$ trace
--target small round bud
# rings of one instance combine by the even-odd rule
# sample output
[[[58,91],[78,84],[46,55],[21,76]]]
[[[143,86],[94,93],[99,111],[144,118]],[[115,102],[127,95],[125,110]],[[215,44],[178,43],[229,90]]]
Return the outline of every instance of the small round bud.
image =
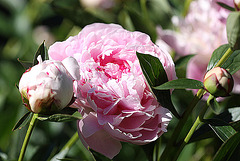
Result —
[[[73,58],[66,58],[67,61],[63,61],[47,60],[43,62],[39,60],[39,63],[28,70],[23,74],[20,80],[19,85],[19,90],[22,96],[25,105],[27,109],[35,113],[49,113],[58,111],[62,109],[68,105],[71,101],[73,97],[74,92],[73,85],[74,78],[73,77],[75,71],[76,74],[79,68],[77,62],[74,64]],[[73,71],[67,70],[70,66]],[[75,68],[74,65],[78,67],[78,68]],[[71,64],[67,64],[69,61]],[[69,73],[73,73],[72,75]]]
[[[234,82],[232,77],[231,75],[226,69],[218,67],[216,67],[212,69],[205,74],[203,82],[205,90],[209,92],[211,94],[216,97],[222,97],[229,96],[229,93],[232,91]]]

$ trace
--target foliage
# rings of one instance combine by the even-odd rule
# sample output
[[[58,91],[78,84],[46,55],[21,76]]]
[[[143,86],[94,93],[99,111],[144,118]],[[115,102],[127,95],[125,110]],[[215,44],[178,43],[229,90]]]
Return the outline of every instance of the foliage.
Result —
[[[39,54],[43,59],[47,59],[47,49],[54,41],[63,40],[72,35],[76,35],[84,26],[95,22],[116,23],[131,31],[137,30],[149,34],[154,42],[157,38],[156,26],[160,24],[164,28],[172,28],[173,24],[170,20],[173,14],[186,15],[190,1],[186,0],[185,3],[175,0],[152,0],[148,1],[144,0],[117,1],[113,8],[105,10],[101,8],[92,9],[83,7],[78,0],[54,0],[50,1],[44,0],[17,1],[11,0],[2,0],[0,4],[0,78],[0,160],[15,160],[18,158],[26,130],[32,114],[23,107],[21,97],[16,86],[23,72],[33,65],[37,63],[36,59]],[[181,121],[183,117],[188,117],[182,126],[180,131],[172,144],[171,155],[167,160],[171,160],[175,157],[172,154],[180,155],[178,160],[196,160],[195,156],[199,156],[199,160],[233,160],[239,157],[238,152],[240,148],[239,142],[240,118],[240,110],[239,95],[235,94],[219,103],[214,99],[209,102],[210,110],[207,111],[199,127],[195,130],[188,143],[180,154],[179,150],[186,136],[206,101],[200,101],[188,116],[184,115],[187,108],[192,105],[194,98],[194,94],[188,89],[199,89],[203,90],[203,86],[202,82],[185,78],[187,62],[194,56],[192,55],[182,57],[175,61],[177,75],[180,79],[168,82],[165,72],[157,58],[137,53],[144,74],[149,85],[153,92],[157,97],[159,102],[171,111],[175,115],[169,126],[168,131],[155,142],[144,146],[140,146],[127,143],[122,143],[123,148],[119,154],[112,160],[137,160],[141,161],[150,160],[158,160],[163,151],[165,146],[169,145],[169,140],[173,140],[172,135],[177,124]],[[25,157],[26,160],[47,160],[54,157],[56,154],[60,154],[63,158],[62,160],[110,160],[95,151],[87,151],[79,139],[68,151],[60,151],[77,130],[75,120],[82,118],[73,110],[68,109],[59,114],[45,115],[38,115],[39,121],[31,137]],[[222,62],[221,66],[233,74],[240,69],[239,52],[239,16],[239,12],[235,11],[229,16],[227,28],[229,44],[222,45],[214,51],[208,65],[208,70],[216,66],[226,52],[228,51],[229,47],[233,50],[226,59]],[[221,6],[232,10],[234,9],[221,3]],[[159,82],[159,77],[163,78],[164,82]]]

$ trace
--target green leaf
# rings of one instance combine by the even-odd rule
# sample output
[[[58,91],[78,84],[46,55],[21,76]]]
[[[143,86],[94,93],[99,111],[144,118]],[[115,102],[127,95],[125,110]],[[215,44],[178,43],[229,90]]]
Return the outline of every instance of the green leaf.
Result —
[[[232,49],[233,48],[235,50],[239,50],[240,48],[240,12],[236,11],[235,12],[231,12],[228,17],[227,20],[226,29],[227,27],[227,38],[229,43]]]
[[[99,22],[100,23],[109,23],[113,21],[115,15],[111,14],[111,12],[107,12],[103,10],[93,9],[89,9],[91,8],[86,9],[80,6],[80,4],[78,0],[53,0],[51,3],[51,5],[53,9],[57,14],[61,15],[66,18],[70,20],[75,24],[81,27],[82,28],[90,24]]]
[[[186,78],[186,68],[189,60],[194,56],[196,55],[188,55],[183,57],[182,57],[177,60],[175,64],[175,68],[176,72],[178,78]]]
[[[171,99],[173,103],[176,108],[176,109],[179,113],[183,113],[191,102],[191,101],[194,97],[193,93],[191,92],[193,91],[182,89],[176,89],[178,90],[173,90],[171,97]]]
[[[220,148],[217,152],[215,156],[214,157],[213,161],[225,161],[229,160],[229,159],[240,142],[240,133],[238,132],[237,132],[227,140],[226,141]]]
[[[192,79],[182,78],[181,79],[173,80],[165,83],[159,86],[153,87],[154,89],[159,90],[176,89],[199,89],[203,88],[203,83],[200,81]]]
[[[77,120],[82,119],[82,115],[81,117],[79,112],[76,112],[72,115],[66,114],[54,114],[49,116],[47,115],[39,115],[37,119],[41,121],[45,121],[58,122],[64,122]]]
[[[233,74],[239,70],[240,70],[240,50],[235,50],[237,51],[234,51],[228,60],[223,64],[223,68],[227,69],[230,73],[231,74]]]
[[[235,50],[231,55],[221,67],[228,70],[231,74],[233,74],[239,70],[240,68],[240,50]],[[213,53],[208,65],[207,70],[208,71],[214,67],[218,62],[224,54],[228,49],[230,46],[228,44],[224,44],[226,45],[223,45],[216,49]]]
[[[236,107],[234,108],[229,108],[228,111],[231,115],[232,117],[232,121],[239,121],[240,119],[240,107]]]
[[[150,35],[152,41],[155,42],[157,38],[157,34],[156,27],[152,21],[147,17],[145,17],[139,12],[131,6],[132,7],[128,6],[127,6],[125,7],[128,12],[129,15],[134,26],[137,31],[140,31],[148,34],[149,35]]]
[[[12,130],[15,131],[15,130],[23,128],[27,123],[29,123],[30,120],[33,113],[29,112],[27,112],[27,113],[23,115],[13,128]]]
[[[215,137],[217,136],[213,130],[209,125],[207,121],[206,122],[205,124],[204,124],[196,130],[190,140],[190,142],[193,142],[198,141],[204,139]],[[238,128],[236,128],[240,126],[240,125],[234,123],[232,117],[232,115],[227,111],[225,111],[220,114],[213,117],[214,121],[212,121],[213,122],[215,121],[216,122],[214,125],[218,124],[219,125],[227,126],[229,125],[233,127],[237,132],[238,130]]]
[[[239,121],[233,122],[230,123],[230,124],[236,131],[240,131],[240,119]]]
[[[211,70],[218,62],[224,54],[228,49],[230,46],[227,44],[223,44],[225,45],[222,45],[216,49],[214,51],[208,64],[207,71]]]
[[[44,61],[46,57],[46,54],[44,42],[39,46],[39,47],[36,53],[35,54],[33,62],[33,66],[37,64],[38,64],[38,62],[37,58],[40,54],[43,61]]]
[[[226,9],[230,11],[234,11],[236,10],[232,7],[226,4],[221,2],[217,2],[217,4]]]
[[[127,11],[123,10],[118,14],[118,20],[121,26],[124,26],[122,27],[130,31],[135,31],[135,29],[131,19]]]
[[[219,119],[207,119],[206,121],[218,137],[224,142],[228,139],[233,135],[237,132],[236,131],[234,128],[224,121]]]
[[[152,87],[157,86],[158,86],[168,81],[168,79],[165,71],[159,59],[153,56],[147,54],[143,54],[137,53],[137,56],[139,60],[141,68],[146,79],[148,84],[149,84],[152,91],[155,95],[159,103],[164,107],[168,109],[178,118],[179,118],[179,116],[175,108],[172,103],[170,94],[170,90],[157,90]]]

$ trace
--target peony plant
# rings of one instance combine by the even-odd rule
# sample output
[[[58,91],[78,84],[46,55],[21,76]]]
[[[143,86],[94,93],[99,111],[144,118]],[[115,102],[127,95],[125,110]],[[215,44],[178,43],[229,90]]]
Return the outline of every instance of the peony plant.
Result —
[[[198,141],[207,138],[211,138],[207,143],[215,143],[216,139],[220,139],[222,143],[216,154],[211,153],[210,159],[216,161],[235,157],[240,142],[239,123],[239,107],[231,107],[238,105],[237,98],[238,81],[233,88],[233,80],[238,80],[238,73],[240,68],[240,52],[239,48],[240,26],[240,12],[233,8],[232,1],[225,4],[224,0],[219,1],[211,0],[197,0],[192,2],[184,21],[172,17],[174,22],[179,22],[179,29],[180,33],[164,30],[160,28],[159,32],[162,38],[157,40],[157,46],[153,42],[155,38],[154,23],[151,23],[151,16],[148,12],[146,1],[141,1],[140,5],[143,12],[139,18],[139,13],[129,9],[120,12],[119,19],[125,27],[150,33],[151,37],[144,33],[137,31],[131,32],[116,24],[94,23],[83,27],[78,35],[70,37],[64,41],[55,43],[49,47],[47,59],[44,45],[40,47],[35,56],[33,66],[24,73],[19,83],[19,89],[25,104],[29,110],[15,126],[14,130],[20,128],[31,118],[19,157],[19,161],[23,161],[25,151],[37,120],[60,122],[76,120],[76,127],[71,126],[67,132],[76,131],[72,137],[57,154],[51,154],[48,159],[52,161],[67,158],[69,149],[80,139],[82,143],[87,149],[87,153],[96,160],[115,160],[129,159],[130,151],[124,155],[128,146],[138,149],[142,149],[146,154],[141,154],[142,159],[171,161],[180,160],[190,146],[200,146]],[[187,66],[187,77],[177,79],[176,74],[177,73]],[[174,63],[169,52],[173,52],[169,45],[176,51],[178,60]],[[229,96],[220,103],[216,101],[216,97]],[[138,24],[144,24],[146,19],[149,24],[140,29]],[[196,94],[193,96],[189,89],[196,90]],[[189,70],[196,77],[189,77]],[[193,53],[198,53],[193,57],[188,55]],[[180,40],[187,40],[179,45]],[[54,3],[55,8],[62,9]],[[79,12],[88,15],[87,11]],[[71,14],[72,18],[80,18]],[[209,156],[202,156],[203,160]],[[64,11],[70,11],[67,7]],[[77,159],[85,157],[81,155]],[[127,22],[123,17],[127,17]],[[75,32],[75,28],[70,32]],[[41,61],[41,57],[46,59]],[[36,59],[38,55],[38,64]]]

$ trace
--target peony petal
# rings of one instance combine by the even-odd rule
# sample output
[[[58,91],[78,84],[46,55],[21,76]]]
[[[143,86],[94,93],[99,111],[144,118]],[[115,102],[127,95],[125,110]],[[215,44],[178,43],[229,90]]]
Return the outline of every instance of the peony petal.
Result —
[[[70,73],[74,80],[79,80],[80,78],[80,68],[77,61],[76,60],[76,59],[70,56],[70,57],[65,58],[62,62],[65,67],[69,73]]]
[[[82,134],[80,129],[78,130],[80,139],[84,142],[83,143],[86,147],[87,148],[89,147],[94,150],[100,153],[101,153],[111,159],[115,156],[120,152],[121,148],[122,147],[120,142],[110,136],[106,131],[102,130],[100,130],[95,133],[89,137],[84,137]]]
[[[95,133],[96,132],[102,129],[102,127],[98,124],[97,117],[95,116],[91,113],[89,113],[89,115],[83,119],[79,121],[79,128],[82,133],[84,137],[89,137]]]

